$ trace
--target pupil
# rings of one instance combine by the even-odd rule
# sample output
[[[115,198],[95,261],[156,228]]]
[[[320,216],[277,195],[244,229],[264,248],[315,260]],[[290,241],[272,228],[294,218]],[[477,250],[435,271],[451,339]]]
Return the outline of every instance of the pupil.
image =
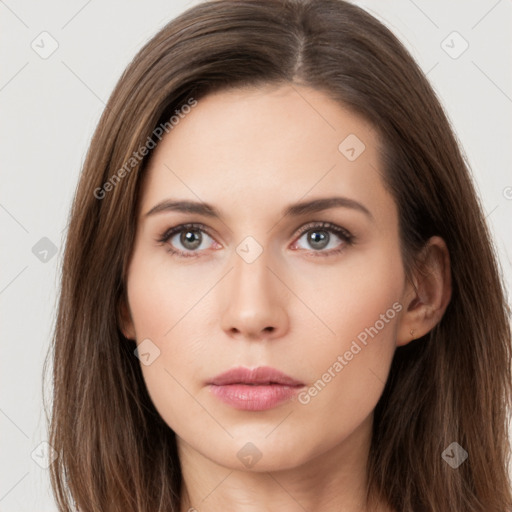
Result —
[[[311,234],[308,237],[309,241],[314,248],[321,249],[325,247],[328,244],[329,238],[326,231],[314,231],[309,233]]]
[[[182,232],[181,239],[181,243],[188,249],[192,250],[200,246],[201,242],[201,238],[197,230],[189,230],[185,232]]]

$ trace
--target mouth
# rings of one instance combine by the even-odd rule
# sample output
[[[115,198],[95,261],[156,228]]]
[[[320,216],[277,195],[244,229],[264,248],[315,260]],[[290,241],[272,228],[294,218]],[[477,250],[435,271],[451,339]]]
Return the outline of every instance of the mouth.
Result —
[[[260,367],[252,369],[237,367],[219,375],[208,382],[210,391],[220,400],[233,408],[250,411],[261,411],[271,409],[293,398],[305,384],[271,367]]]

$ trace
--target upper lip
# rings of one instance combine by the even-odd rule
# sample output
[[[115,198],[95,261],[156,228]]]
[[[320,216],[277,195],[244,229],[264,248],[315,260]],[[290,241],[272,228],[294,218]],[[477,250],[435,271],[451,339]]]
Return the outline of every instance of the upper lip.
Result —
[[[274,384],[290,386],[304,386],[302,382],[298,381],[278,370],[270,367],[263,366],[252,369],[241,367],[233,368],[223,373],[218,375],[211,380],[208,384],[215,385],[245,384],[262,385],[267,385]]]

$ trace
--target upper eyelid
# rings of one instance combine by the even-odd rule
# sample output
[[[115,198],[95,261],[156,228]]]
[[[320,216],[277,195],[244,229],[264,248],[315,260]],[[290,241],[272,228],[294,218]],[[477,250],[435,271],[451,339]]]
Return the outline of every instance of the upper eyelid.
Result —
[[[349,238],[354,238],[351,232],[345,228],[331,222],[325,221],[313,221],[305,224],[298,228],[294,233],[301,235],[308,231],[316,228],[319,229],[323,229],[330,232],[334,232],[337,236],[340,233],[344,235]]]
[[[160,239],[168,239],[173,236],[186,230],[186,229],[203,231],[212,238],[215,238],[208,227],[201,223],[183,223],[170,228],[164,231]]]

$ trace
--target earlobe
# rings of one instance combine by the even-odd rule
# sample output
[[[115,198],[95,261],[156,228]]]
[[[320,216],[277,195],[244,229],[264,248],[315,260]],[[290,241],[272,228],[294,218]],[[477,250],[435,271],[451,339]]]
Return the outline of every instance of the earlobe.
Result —
[[[132,341],[136,339],[134,326],[131,317],[127,303],[126,299],[122,298],[119,304],[118,309],[117,320],[118,326],[125,338]]]
[[[437,236],[430,238],[419,257],[412,283],[408,283],[405,293],[404,312],[401,318],[397,333],[397,346],[404,345],[427,334],[441,321],[451,298],[452,287],[451,282],[451,273],[449,252],[443,239]]]

